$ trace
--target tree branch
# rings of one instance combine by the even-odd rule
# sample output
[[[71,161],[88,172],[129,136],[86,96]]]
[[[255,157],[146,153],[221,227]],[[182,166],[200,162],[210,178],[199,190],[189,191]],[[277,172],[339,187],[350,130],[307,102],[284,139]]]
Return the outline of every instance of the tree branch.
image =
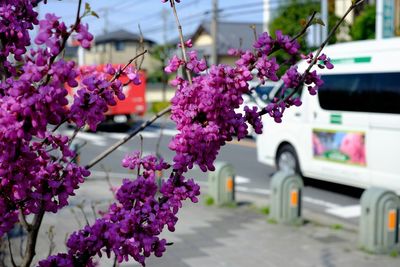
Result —
[[[8,233],[7,235],[8,247],[10,255],[10,260],[13,267],[17,267],[17,266],[14,259],[12,248],[10,238]]]
[[[298,86],[287,96],[283,99],[279,101],[281,102],[279,103],[286,102],[304,86],[304,82],[308,73],[309,73],[311,69],[316,63],[320,54],[329,41],[343,22],[347,16],[353,9],[364,1],[365,0],[357,0],[352,3],[352,4],[341,18],[335,25],[329,33],[327,37],[321,45],[315,54],[312,61],[302,75]],[[264,115],[268,113],[265,106],[258,114],[261,116]]]
[[[181,24],[180,23],[179,18],[177,13],[175,4],[175,0],[170,0],[171,6],[172,10],[173,8],[173,12],[176,22],[176,24],[178,28],[178,30],[180,42],[182,54],[182,56],[186,64],[188,62],[187,58],[185,45],[183,33]],[[190,84],[192,84],[192,79],[191,72],[187,69],[185,68],[189,83]]]
[[[33,259],[36,254],[36,247],[37,239],[40,228],[45,212],[42,203],[42,206],[39,213],[35,215],[32,224],[32,229],[28,233],[27,243],[23,260],[20,266],[21,267],[30,267],[31,264]]]
[[[163,110],[158,113],[153,117],[149,120],[144,122],[141,126],[137,128],[130,134],[126,137],[117,142],[99,155],[95,158],[87,165],[85,166],[86,170],[91,168],[122,145],[124,144],[140,132],[150,125],[159,118],[168,113],[172,110],[170,106]]]
[[[32,225],[28,223],[24,214],[23,215],[23,211],[22,208],[19,208],[19,221],[24,228],[27,232],[31,231],[32,227]]]

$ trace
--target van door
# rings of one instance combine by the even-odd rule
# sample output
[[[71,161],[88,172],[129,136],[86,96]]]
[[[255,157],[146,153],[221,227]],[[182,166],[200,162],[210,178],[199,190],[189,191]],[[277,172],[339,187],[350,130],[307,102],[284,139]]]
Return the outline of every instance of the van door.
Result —
[[[377,73],[373,75],[373,90],[371,93],[371,99],[374,99],[368,109],[374,113],[370,113],[370,127],[368,143],[369,156],[368,161],[371,172],[371,185],[385,187],[395,191],[400,195],[400,168],[399,164],[400,142],[400,73]]]
[[[305,175],[313,178],[360,187],[366,187],[369,183],[367,147],[369,119],[367,113],[357,112],[357,105],[362,105],[364,100],[361,92],[370,86],[371,82],[370,75],[345,74],[323,75],[324,85],[320,88],[317,97],[311,97],[311,112],[312,116],[309,130],[309,140],[311,140],[308,154],[311,162],[309,170]]]

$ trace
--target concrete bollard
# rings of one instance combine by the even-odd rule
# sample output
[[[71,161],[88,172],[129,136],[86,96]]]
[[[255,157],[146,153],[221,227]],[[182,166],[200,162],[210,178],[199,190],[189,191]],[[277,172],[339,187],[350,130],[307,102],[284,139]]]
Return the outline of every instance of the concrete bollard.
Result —
[[[209,173],[208,178],[208,184],[209,194],[214,200],[215,204],[219,205],[234,204],[235,202],[235,172],[233,167],[231,164],[224,162],[215,162],[215,171]]]
[[[370,252],[377,253],[383,253],[400,252],[399,214],[400,208],[400,198],[393,192],[383,188],[375,187],[371,187],[364,192],[361,198],[361,214],[359,228],[359,243],[360,247]]]
[[[283,171],[279,171],[273,175],[271,182],[272,195],[271,196],[271,210],[270,217],[277,222],[286,224],[297,225],[302,224],[303,220],[301,214],[302,205],[301,200],[303,186],[303,182],[300,176],[295,174]]]

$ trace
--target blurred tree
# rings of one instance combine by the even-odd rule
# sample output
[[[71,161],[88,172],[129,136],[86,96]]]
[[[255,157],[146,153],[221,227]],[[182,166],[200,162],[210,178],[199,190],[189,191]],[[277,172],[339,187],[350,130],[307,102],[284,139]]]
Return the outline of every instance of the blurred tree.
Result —
[[[157,45],[153,47],[150,51],[150,55],[155,59],[161,63],[160,65],[160,69],[157,69],[150,73],[148,77],[148,82],[167,82],[169,77],[165,74],[164,69],[166,63],[165,60],[169,58],[168,57],[171,51],[173,50],[174,46],[171,44],[166,44],[162,45]]]
[[[319,12],[321,7],[320,1],[304,0],[291,0],[288,4],[284,5],[277,11],[278,13],[276,17],[271,22],[269,26],[269,33],[274,36],[276,31],[277,30],[281,30],[285,35],[293,36],[302,30],[304,24],[308,17],[314,11]],[[328,31],[334,26],[339,18],[334,14],[334,6],[332,1],[329,1],[328,12]],[[300,50],[305,53],[311,49],[314,49],[314,47],[307,47],[306,40],[307,38],[303,37],[297,40],[301,46]],[[276,54],[279,63],[284,61],[284,54],[279,51]],[[337,42],[336,36],[333,36],[329,43],[331,44]],[[284,66],[280,69],[279,74],[281,74],[287,70]],[[290,59],[286,58],[290,62],[298,60],[299,59],[293,59],[290,61]]]
[[[360,14],[360,15],[356,17],[353,24],[350,28],[350,36],[351,36],[353,40],[357,40],[374,39],[375,37],[375,26],[376,10],[376,6],[374,5],[366,5],[364,9]]]

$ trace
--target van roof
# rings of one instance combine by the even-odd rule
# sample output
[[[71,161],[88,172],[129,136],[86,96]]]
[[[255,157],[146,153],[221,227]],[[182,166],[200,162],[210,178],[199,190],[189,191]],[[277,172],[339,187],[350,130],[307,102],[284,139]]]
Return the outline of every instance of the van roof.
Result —
[[[400,72],[400,38],[390,38],[390,39],[358,41],[335,44],[325,47],[322,52],[326,54],[330,57],[332,62],[335,66],[333,70],[322,69],[317,71],[318,73],[323,74],[348,73],[383,72]],[[308,65],[304,60],[299,63],[299,70],[303,72]]]

